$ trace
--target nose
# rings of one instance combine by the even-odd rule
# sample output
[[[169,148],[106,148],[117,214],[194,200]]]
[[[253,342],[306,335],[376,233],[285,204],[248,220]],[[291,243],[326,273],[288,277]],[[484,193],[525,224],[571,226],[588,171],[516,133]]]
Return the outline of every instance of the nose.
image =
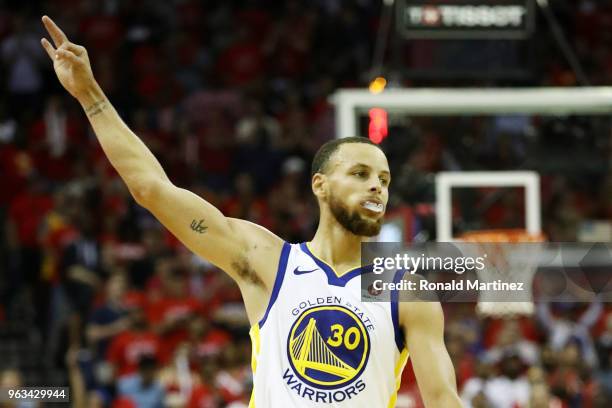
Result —
[[[372,193],[373,192],[381,193],[382,189],[382,184],[379,178],[378,177],[374,177],[371,182],[371,185],[369,189]]]

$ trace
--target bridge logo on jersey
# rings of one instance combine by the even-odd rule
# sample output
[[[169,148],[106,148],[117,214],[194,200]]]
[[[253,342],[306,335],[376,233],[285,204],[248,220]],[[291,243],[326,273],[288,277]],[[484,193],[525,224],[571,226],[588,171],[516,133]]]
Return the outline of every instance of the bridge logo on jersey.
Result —
[[[323,389],[333,389],[348,385],[359,377],[366,365],[369,357],[370,341],[369,335],[363,323],[355,313],[345,307],[337,305],[323,305],[304,310],[291,328],[287,344],[287,352],[292,369],[297,377],[314,388]]]

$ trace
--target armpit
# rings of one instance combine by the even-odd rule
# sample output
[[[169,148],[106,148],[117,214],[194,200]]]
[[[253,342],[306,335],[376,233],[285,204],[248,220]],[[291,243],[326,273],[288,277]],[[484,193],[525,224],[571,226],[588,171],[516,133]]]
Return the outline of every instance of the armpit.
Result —
[[[262,279],[259,277],[246,258],[241,258],[232,262],[231,267],[242,280],[260,287],[265,288],[265,285]]]

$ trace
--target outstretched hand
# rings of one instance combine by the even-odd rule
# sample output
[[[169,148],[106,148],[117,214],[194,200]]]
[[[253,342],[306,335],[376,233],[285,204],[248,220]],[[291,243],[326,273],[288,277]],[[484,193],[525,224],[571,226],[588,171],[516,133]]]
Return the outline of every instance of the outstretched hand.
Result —
[[[53,62],[55,72],[61,84],[70,94],[79,99],[85,96],[88,90],[96,84],[86,49],[82,46],[70,42],[62,30],[47,16],[43,16],[42,21],[53,42],[55,47],[45,38],[41,39],[42,45]]]

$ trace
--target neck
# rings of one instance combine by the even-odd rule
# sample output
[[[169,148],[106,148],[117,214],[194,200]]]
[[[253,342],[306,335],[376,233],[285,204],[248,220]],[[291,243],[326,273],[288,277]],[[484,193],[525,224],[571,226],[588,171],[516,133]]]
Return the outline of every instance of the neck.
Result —
[[[354,235],[339,224],[333,215],[322,213],[320,221],[315,235],[309,245],[312,252],[320,259],[328,264],[335,270],[338,275],[342,275],[350,270],[361,266],[361,242],[368,239],[362,236]]]

